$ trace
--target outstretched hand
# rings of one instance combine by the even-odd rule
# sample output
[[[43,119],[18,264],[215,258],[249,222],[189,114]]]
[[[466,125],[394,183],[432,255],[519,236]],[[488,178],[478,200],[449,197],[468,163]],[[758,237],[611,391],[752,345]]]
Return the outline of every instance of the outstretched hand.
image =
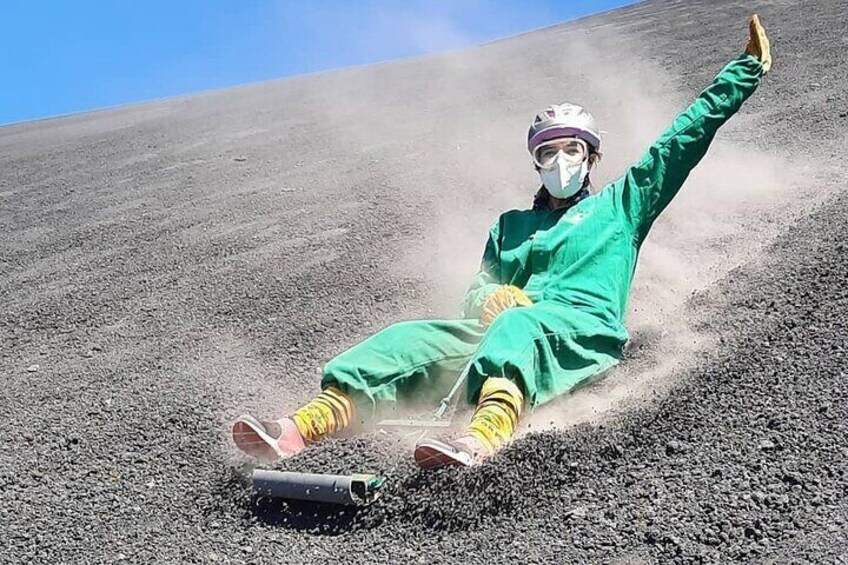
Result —
[[[756,57],[762,62],[764,74],[770,71],[772,63],[769,40],[761,24],[757,14],[753,14],[750,19],[749,24],[749,37],[746,52]]]

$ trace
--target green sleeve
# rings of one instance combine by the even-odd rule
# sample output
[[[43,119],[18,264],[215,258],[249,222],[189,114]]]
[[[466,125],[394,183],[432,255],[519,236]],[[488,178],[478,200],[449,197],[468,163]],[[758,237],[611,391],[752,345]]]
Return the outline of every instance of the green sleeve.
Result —
[[[673,123],[648,150],[638,162],[627,170],[626,174],[612,184],[613,198],[633,228],[638,242],[644,240],[652,224],[677,193],[691,171],[706,153],[719,128],[738,111],[744,102],[756,89],[762,77],[762,63],[754,56],[745,54],[729,63],[687,109],[676,117]]]
[[[478,318],[485,299],[501,285],[499,278],[499,220],[490,229],[482,260],[480,269],[466,292],[461,305],[461,317],[466,318]]]

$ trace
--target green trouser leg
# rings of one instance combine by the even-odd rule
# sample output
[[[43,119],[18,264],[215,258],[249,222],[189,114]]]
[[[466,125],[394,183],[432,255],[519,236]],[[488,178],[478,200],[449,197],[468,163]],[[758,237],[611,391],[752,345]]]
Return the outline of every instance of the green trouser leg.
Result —
[[[469,375],[467,395],[468,402],[475,403],[484,379],[491,376],[507,377],[520,385],[529,405],[535,407],[545,403],[617,365],[628,336],[623,332],[617,333],[593,316],[554,301],[543,301],[528,307],[513,308],[500,314],[491,325],[475,352],[473,365]]]
[[[428,403],[435,409],[435,404],[450,388],[451,378],[455,378],[471,357],[483,335],[476,319],[460,320],[421,320],[402,322],[388,327],[337,356],[325,366],[322,387],[337,386],[354,397],[361,419],[372,419],[377,408],[387,409],[399,400]]]
[[[392,405],[399,400],[435,403],[448,391],[456,375],[472,359],[473,363],[468,379],[467,400],[475,403],[486,376],[508,377],[520,385],[530,406],[540,405],[565,392],[592,376],[607,370],[616,364],[627,335],[616,334],[592,316],[555,302],[542,302],[529,307],[512,308],[501,314],[484,334],[480,331],[477,320],[428,320],[404,322],[392,325],[334,358],[325,367],[322,387],[337,386],[353,396],[362,417],[369,420],[381,405]]]

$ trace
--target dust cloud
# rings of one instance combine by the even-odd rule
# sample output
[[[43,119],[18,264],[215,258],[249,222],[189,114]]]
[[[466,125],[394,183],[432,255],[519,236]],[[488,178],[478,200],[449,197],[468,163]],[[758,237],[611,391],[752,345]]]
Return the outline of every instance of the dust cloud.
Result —
[[[711,344],[710,336],[695,333],[687,322],[686,301],[695,291],[706,287],[762,249],[779,227],[791,220],[790,205],[802,195],[811,196],[811,183],[802,169],[785,156],[768,154],[735,141],[733,119],[722,130],[702,163],[696,168],[674,202],[655,225],[642,250],[631,295],[627,325],[633,337],[633,357],[600,380],[535,411],[526,422],[528,430],[570,425],[595,419],[635,402],[664,392],[674,381],[673,377],[693,361],[693,353]],[[526,128],[535,113],[549,103],[576,102],[594,113],[604,131],[603,159],[591,176],[597,191],[625,171],[699,92],[682,90],[673,77],[639,53],[645,49],[612,47],[601,52],[592,46],[628,43],[626,38],[587,38],[575,35],[567,50],[550,59],[548,76],[511,77],[526,84],[529,100],[510,104],[492,99],[484,109],[492,119],[456,143],[455,157],[445,162],[461,171],[462,181],[455,183],[454,192],[433,200],[435,223],[427,243],[433,251],[432,285],[442,293],[433,299],[433,312],[455,315],[462,292],[479,264],[488,226],[507,208],[528,208],[539,182],[524,146]],[[468,73],[464,84],[486,84],[488,93],[498,89],[474,74],[481,70],[454,68],[450,72]],[[467,88],[452,94],[463,102],[483,99],[483,94]],[[767,83],[754,96],[768,96]],[[550,76],[563,77],[552,89]],[[523,124],[518,119],[517,106],[523,110]],[[471,144],[472,151],[463,151],[463,144]]]
[[[287,97],[298,101],[296,127],[273,135],[297,135],[296,175],[287,181],[345,188],[339,195],[357,214],[377,206],[397,231],[397,243],[371,242],[392,257],[380,265],[398,280],[418,279],[425,291],[424,300],[411,302],[369,327],[369,332],[405,318],[456,318],[463,292],[477,269],[489,226],[507,209],[529,207],[540,182],[525,148],[527,127],[535,113],[551,103],[569,101],[583,105],[596,116],[604,133],[603,159],[591,175],[597,191],[621,174],[698,94],[646,56],[650,48],[625,35],[556,26],[521,38],[520,44],[506,40],[463,51],[311,76],[287,84]],[[709,336],[695,335],[686,320],[686,299],[762,249],[773,233],[798,213],[797,197],[811,195],[811,164],[794,163],[789,156],[765,153],[737,138],[737,128],[759,118],[749,103],[747,114],[730,120],[673,203],[656,224],[642,251],[633,287],[627,324],[633,337],[634,356],[605,379],[539,410],[528,421],[532,429],[551,424],[566,425],[589,420],[651,393],[661,393],[700,347],[709,347]],[[243,405],[265,409],[265,402],[288,410],[308,399],[310,387],[296,387],[297,392],[245,397]],[[320,353],[323,359],[339,352],[339,343]],[[768,96],[768,78],[755,97]],[[728,51],[727,62],[738,54]]]

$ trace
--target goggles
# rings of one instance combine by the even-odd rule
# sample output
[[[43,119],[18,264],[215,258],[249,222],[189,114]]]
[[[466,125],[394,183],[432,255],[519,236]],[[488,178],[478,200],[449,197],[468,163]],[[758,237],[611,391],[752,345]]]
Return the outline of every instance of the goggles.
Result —
[[[581,139],[577,138],[560,138],[548,141],[539,144],[532,152],[534,163],[539,167],[545,169],[553,167],[559,154],[562,154],[566,162],[571,165],[580,165],[588,156],[589,152],[587,143]]]

